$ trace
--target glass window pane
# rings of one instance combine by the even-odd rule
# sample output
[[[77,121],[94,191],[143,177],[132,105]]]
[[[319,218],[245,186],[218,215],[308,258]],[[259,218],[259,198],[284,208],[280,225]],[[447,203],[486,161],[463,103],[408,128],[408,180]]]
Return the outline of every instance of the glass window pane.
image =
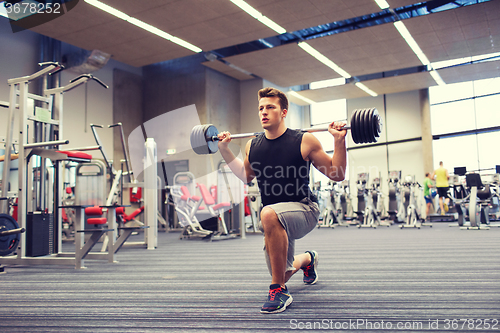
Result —
[[[435,166],[433,167],[437,168],[440,161],[443,161],[445,167],[449,173],[453,173],[454,167],[466,167],[468,171],[478,169],[478,153],[477,148],[476,135],[468,135],[466,136],[454,137],[436,140],[433,141],[433,159]]]
[[[475,99],[476,112],[477,128],[484,128],[496,126],[500,126],[500,94],[481,97]]]
[[[491,79],[486,79],[482,80],[474,81],[474,92],[476,96],[488,95],[489,94],[499,93],[500,91],[500,78],[493,78]]]
[[[311,125],[326,124],[330,123],[334,121],[345,121],[347,117],[347,108],[345,99],[340,99],[342,100],[337,100],[318,103],[311,105]]]
[[[494,168],[496,165],[500,165],[500,158],[498,154],[498,145],[500,142],[500,132],[496,131],[498,132],[485,133],[477,135],[478,145],[478,151],[479,167],[482,169]],[[488,173],[493,173],[496,171],[492,171]]]
[[[431,126],[433,135],[438,134],[450,133],[469,130],[476,128],[474,110],[474,99],[469,99],[467,100],[459,101],[431,106]]]
[[[500,78],[488,79],[449,85],[442,87],[431,87],[430,89],[432,135],[442,134],[500,126]],[[455,166],[466,166],[468,171],[492,168],[500,163],[493,147],[500,142],[500,131],[475,135],[466,135],[458,137],[448,138],[433,141],[434,160],[436,164],[441,160],[448,164],[447,168],[452,171]],[[438,103],[442,104],[432,105]]]
[[[473,96],[473,81],[458,83],[441,86],[429,87],[429,93],[430,105],[434,104],[474,97]]]

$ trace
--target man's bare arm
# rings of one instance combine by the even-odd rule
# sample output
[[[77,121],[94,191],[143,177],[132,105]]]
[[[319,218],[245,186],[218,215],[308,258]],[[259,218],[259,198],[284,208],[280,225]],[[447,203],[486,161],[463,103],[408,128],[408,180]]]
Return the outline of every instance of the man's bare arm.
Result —
[[[329,126],[329,131],[334,138],[334,153],[331,158],[323,149],[318,139],[309,133],[304,133],[303,141],[306,146],[305,150],[309,153],[307,157],[319,171],[326,175],[330,179],[336,181],[340,181],[345,178],[346,166],[346,147],[345,140],[346,130],[340,130],[344,123],[334,123]]]
[[[245,183],[248,183],[256,177],[252,169],[248,160],[248,156],[251,144],[251,140],[247,142],[245,149],[245,157],[243,161],[235,156],[229,148],[228,146],[231,141],[230,134],[229,132],[223,132],[219,134],[219,150],[226,163],[231,170],[234,174],[236,176]]]

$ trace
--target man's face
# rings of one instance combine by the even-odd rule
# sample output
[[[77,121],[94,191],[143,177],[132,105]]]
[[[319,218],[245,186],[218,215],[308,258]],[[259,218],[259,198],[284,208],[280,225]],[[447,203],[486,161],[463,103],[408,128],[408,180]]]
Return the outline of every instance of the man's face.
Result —
[[[286,114],[288,110],[282,110],[279,101],[279,97],[264,97],[259,100],[259,117],[261,122],[261,126],[265,129],[270,129],[278,126]]]

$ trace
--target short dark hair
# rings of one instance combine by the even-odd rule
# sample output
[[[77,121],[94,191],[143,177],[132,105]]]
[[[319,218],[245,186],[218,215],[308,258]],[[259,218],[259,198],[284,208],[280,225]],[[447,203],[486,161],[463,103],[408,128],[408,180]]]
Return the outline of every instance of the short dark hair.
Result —
[[[267,88],[260,89],[258,92],[258,99],[260,100],[261,98],[268,97],[277,97],[279,98],[280,106],[282,110],[288,109],[288,100],[286,94],[279,90],[275,88],[269,87],[265,87]]]

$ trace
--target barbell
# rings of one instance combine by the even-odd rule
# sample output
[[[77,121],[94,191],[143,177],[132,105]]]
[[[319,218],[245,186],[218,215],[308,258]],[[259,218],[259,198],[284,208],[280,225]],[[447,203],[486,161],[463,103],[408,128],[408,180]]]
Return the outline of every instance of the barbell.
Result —
[[[350,126],[345,126],[341,129],[350,129],[352,138],[356,144],[363,143],[369,143],[376,142],[380,136],[383,127],[381,119],[377,109],[372,108],[366,109],[358,109],[353,111],[350,122]],[[218,150],[218,136],[219,132],[215,126],[210,123],[205,125],[198,125],[193,128],[190,135],[190,142],[193,150],[198,154],[215,154]],[[231,134],[231,139],[240,139],[249,138],[257,136],[264,132],[254,132],[256,133]],[[328,127],[324,128],[315,128],[301,129],[301,131],[310,133],[317,132],[328,131]]]

